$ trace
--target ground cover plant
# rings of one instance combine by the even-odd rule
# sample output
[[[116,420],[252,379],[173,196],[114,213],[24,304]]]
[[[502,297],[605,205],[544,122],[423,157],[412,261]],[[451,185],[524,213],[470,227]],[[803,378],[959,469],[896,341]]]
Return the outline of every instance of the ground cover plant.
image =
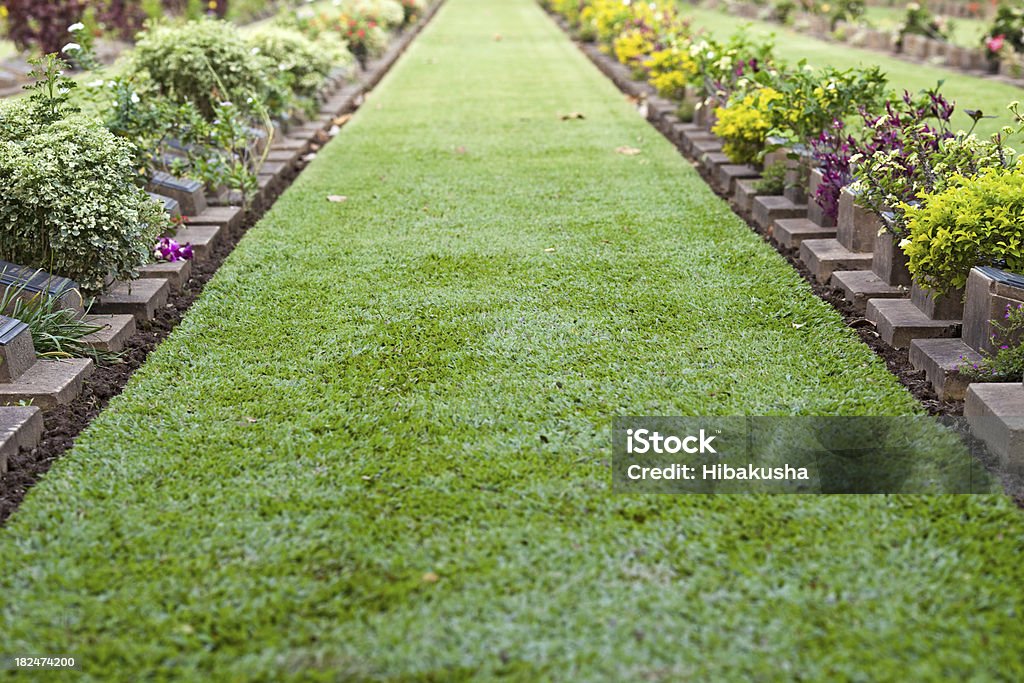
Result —
[[[807,678],[1020,677],[1022,522],[1010,503],[999,496],[691,497],[607,495],[610,417],[622,414],[910,414],[920,409],[877,359],[772,249],[752,233],[529,0],[451,0],[364,107],[234,251],[188,316],[0,532],[0,627],[10,648],[81,652],[84,678],[135,680],[161,676],[195,680],[406,679],[757,679],[785,671]],[[254,322],[253,309],[275,313]]]

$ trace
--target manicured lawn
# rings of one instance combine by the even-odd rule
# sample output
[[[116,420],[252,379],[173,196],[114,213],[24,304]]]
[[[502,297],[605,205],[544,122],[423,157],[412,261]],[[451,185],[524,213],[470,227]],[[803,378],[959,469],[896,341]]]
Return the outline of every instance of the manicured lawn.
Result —
[[[693,26],[727,38],[741,26],[748,26],[751,36],[776,35],[776,54],[787,61],[795,62],[804,57],[813,66],[832,66],[843,69],[863,66],[878,65],[887,73],[890,87],[898,90],[907,89],[913,92],[934,87],[940,80],[944,82],[942,90],[949,99],[956,101],[959,112],[954,117],[955,124],[966,129],[971,127],[971,120],[962,112],[966,109],[979,109],[998,118],[982,120],[976,129],[979,134],[990,135],[1012,121],[1005,106],[1024,97],[1024,90],[1018,87],[941,68],[912,63],[874,51],[856,49],[845,45],[816,39],[775,24],[748,20],[738,23],[735,17],[716,11],[696,8],[683,4],[683,14],[693,18]],[[1018,140],[1015,145],[1018,152],[1024,151],[1024,145]]]
[[[1003,496],[730,497],[612,496],[609,491],[610,419],[629,414],[911,414],[918,406],[780,257],[747,229],[530,0],[452,0],[353,120],[233,253],[186,319],[0,531],[0,625],[5,651],[77,655],[89,680],[458,680],[645,680],[886,679],[1020,678],[1024,523]]]

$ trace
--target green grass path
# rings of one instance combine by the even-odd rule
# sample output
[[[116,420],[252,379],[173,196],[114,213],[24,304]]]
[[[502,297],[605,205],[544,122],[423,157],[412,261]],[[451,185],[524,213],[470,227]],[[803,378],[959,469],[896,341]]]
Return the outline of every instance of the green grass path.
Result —
[[[626,497],[608,493],[610,420],[620,414],[911,413],[916,404],[782,259],[745,227],[529,0],[451,0],[354,119],[234,252],[189,315],[0,531],[0,651],[77,655],[86,670],[47,680],[436,680],[509,678],[519,680],[842,680],[867,669],[864,680],[1021,679],[1024,524],[1002,497]],[[615,153],[624,144],[643,150],[633,157]],[[572,110],[587,118],[561,121]]]

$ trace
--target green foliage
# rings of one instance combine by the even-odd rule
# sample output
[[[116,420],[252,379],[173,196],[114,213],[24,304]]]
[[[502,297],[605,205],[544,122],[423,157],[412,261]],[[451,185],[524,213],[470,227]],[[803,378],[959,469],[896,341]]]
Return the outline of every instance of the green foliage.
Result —
[[[201,181],[211,190],[224,186],[250,193],[256,186],[255,169],[258,162],[256,144],[244,113],[230,103],[216,103],[211,121],[207,120],[193,103],[187,102],[176,104],[161,96],[146,93],[149,89],[125,78],[117,78],[104,85],[101,91],[113,97],[108,104],[107,127],[118,136],[133,141],[137,150],[135,164],[140,174],[150,178],[157,170]]]
[[[1020,382],[1024,377],[1024,346],[1021,342],[1024,338],[1024,304],[1013,305],[1008,303],[1003,320],[992,321],[995,331],[992,335],[992,341],[995,346],[995,351],[981,350],[982,360],[975,363],[965,363],[958,368],[958,372],[973,381],[990,382]]]
[[[326,40],[312,41],[299,31],[281,26],[272,25],[261,28],[249,37],[248,42],[271,66],[286,87],[297,97],[309,104],[323,85],[327,77],[335,66],[350,60],[351,56],[337,42]]]
[[[1024,199],[1024,164],[1011,168],[984,168],[976,177],[952,176],[944,189],[935,193],[922,193],[920,206],[903,206],[907,218],[908,236],[900,245],[908,257],[908,267],[916,281],[940,294],[965,286],[970,269],[980,265],[999,265],[1018,272],[1024,267]]]
[[[886,223],[887,228],[897,236],[904,236],[908,229],[907,207],[925,202],[930,195],[943,192],[957,176],[972,177],[985,168],[1004,168],[1012,164],[1017,152],[1002,144],[1002,138],[998,136],[991,140],[984,140],[969,132],[960,131],[947,137],[940,131],[926,124],[911,127],[900,149],[882,149],[866,157],[854,157],[852,161],[861,205],[878,215],[889,214],[890,218]]]
[[[901,46],[905,35],[921,35],[936,40],[948,40],[950,31],[948,24],[942,19],[934,15],[925,4],[915,2],[907,4],[906,13],[902,22],[897,29]]]
[[[140,81],[151,85],[153,94],[166,97],[176,104],[193,103],[208,120],[212,120],[217,104],[229,101],[249,116],[258,117],[268,112],[272,115],[286,114],[290,106],[290,94],[274,73],[277,67],[253,52],[235,26],[227,22],[207,19],[182,23],[157,24],[143,34],[132,53],[126,76],[144,76]]]
[[[124,280],[137,276],[137,268],[148,261],[153,241],[168,223],[163,210],[136,185],[135,148],[130,142],[115,137],[97,120],[80,115],[68,116],[67,91],[59,72],[48,67],[39,71],[45,79],[36,84],[34,96],[27,101],[0,101],[0,122],[20,119],[13,127],[0,126],[0,184],[5,190],[0,196],[0,258],[75,279],[86,292],[100,291],[110,275]]]
[[[783,194],[785,187],[786,165],[781,163],[777,163],[767,166],[764,170],[761,177],[755,182],[755,188],[758,195],[779,195]]]

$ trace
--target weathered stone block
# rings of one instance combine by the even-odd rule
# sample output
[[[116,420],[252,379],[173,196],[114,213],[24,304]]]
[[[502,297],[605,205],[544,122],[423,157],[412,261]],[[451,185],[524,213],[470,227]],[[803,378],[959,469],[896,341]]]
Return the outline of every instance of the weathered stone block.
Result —
[[[11,382],[16,380],[24,374],[36,361],[36,356],[31,331],[25,323],[15,319],[0,315],[0,382]]]

